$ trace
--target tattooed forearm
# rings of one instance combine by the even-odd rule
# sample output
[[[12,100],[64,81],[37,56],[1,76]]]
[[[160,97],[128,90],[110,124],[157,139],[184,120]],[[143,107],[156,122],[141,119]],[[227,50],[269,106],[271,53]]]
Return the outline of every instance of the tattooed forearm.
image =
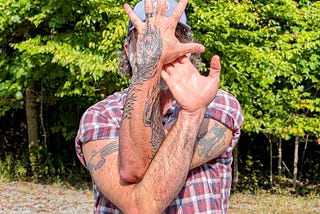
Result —
[[[151,143],[153,155],[150,158],[152,159],[154,155],[157,151],[159,147],[165,136],[165,135],[161,121],[160,102],[160,90],[159,86],[160,82],[158,80],[158,83],[154,85],[154,86],[151,91],[151,93],[149,90],[145,106],[144,113],[144,123],[145,127],[150,127],[152,132],[151,134],[152,134],[150,143]]]
[[[131,60],[133,74],[130,85],[126,102],[124,108],[122,119],[122,122],[128,119],[129,120],[129,127],[131,128],[137,124],[143,123],[146,128],[147,136],[151,131],[151,137],[150,141],[152,153],[148,157],[152,159],[159,147],[165,135],[161,121],[160,102],[160,73],[158,70],[158,64],[162,54],[163,46],[160,29],[156,26],[152,26],[150,20],[151,16],[146,20],[146,26],[144,32],[138,35],[136,47],[136,52],[130,54],[134,54],[134,60]],[[140,130],[129,131],[135,134],[132,136],[137,137],[136,133],[141,134]],[[146,102],[143,111],[143,116],[141,113],[141,107],[144,101]],[[140,139],[131,139],[139,142]],[[137,120],[132,120],[134,115]]]
[[[226,137],[225,132],[226,134],[227,129],[226,127],[217,123],[207,132],[202,134],[198,136],[198,155],[200,156],[204,156],[205,158],[209,158],[213,156],[217,155],[217,151],[218,151],[225,145]]]
[[[87,160],[87,167],[91,173],[94,171],[101,169],[104,165],[106,161],[106,159],[105,158],[113,153],[118,151],[119,147],[119,142],[117,141],[115,141],[105,146],[100,150],[99,151],[93,150],[90,158],[88,162]]]
[[[152,88],[152,89],[148,91],[147,98],[145,105],[144,114],[144,124],[146,127],[150,127],[155,118],[155,114],[160,111],[159,103],[160,97],[160,93],[159,84],[155,84]],[[160,116],[159,114],[158,116]],[[160,119],[159,117],[158,119]]]
[[[135,84],[134,84],[129,87],[126,103],[124,107],[124,111],[122,117],[122,119],[131,119],[131,114],[133,110],[133,106],[136,101],[137,101],[137,97],[136,93],[141,90],[137,88]]]
[[[137,44],[136,63],[134,67],[134,75],[132,79],[133,83],[142,83],[153,78],[156,73],[156,69],[157,65],[162,53],[163,46],[163,42],[161,36],[160,30],[156,28],[152,30],[151,23],[147,19],[146,28],[143,35],[138,39]]]

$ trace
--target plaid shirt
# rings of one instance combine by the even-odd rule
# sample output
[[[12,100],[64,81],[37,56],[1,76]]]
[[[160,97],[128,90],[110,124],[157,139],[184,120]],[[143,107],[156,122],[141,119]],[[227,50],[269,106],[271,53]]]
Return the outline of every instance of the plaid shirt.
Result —
[[[233,96],[219,89],[213,102],[208,106],[205,117],[214,119],[221,122],[234,131],[233,137],[229,148],[220,156],[210,161],[205,164],[190,171],[185,183],[180,192],[177,196],[165,210],[164,213],[198,213],[215,213],[219,214],[227,213],[228,209],[228,202],[230,194],[232,174],[231,172],[232,156],[232,150],[237,143],[240,136],[240,129],[243,121],[243,117],[239,103]],[[80,125],[76,139],[76,152],[82,164],[86,166],[80,144],[98,139],[119,138],[119,133],[121,117],[128,89],[114,94],[99,102],[88,109],[84,114],[80,122]],[[93,182],[93,186],[95,205],[95,213],[120,213],[122,212],[106,198],[99,190],[97,186]],[[163,118],[164,125],[176,119],[180,108],[176,102],[173,106]]]

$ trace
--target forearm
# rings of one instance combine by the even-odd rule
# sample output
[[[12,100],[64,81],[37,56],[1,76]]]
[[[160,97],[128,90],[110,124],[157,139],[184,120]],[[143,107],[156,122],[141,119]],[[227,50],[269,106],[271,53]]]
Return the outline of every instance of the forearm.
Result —
[[[137,185],[134,192],[135,202],[141,205],[140,211],[154,211],[151,213],[159,213],[163,211],[177,195],[181,189],[188,173],[193,153],[194,146],[199,128],[203,117],[204,116],[200,113],[195,117],[180,112],[177,121],[167,135],[159,150],[155,156],[142,180]]]
[[[199,113],[190,117],[190,115],[184,115],[180,113],[177,121],[169,133],[155,156],[143,178],[139,182],[130,184],[121,182],[118,167],[118,156],[116,152],[118,141],[111,139],[107,140],[93,141],[83,144],[83,151],[87,165],[92,177],[99,189],[103,194],[109,200],[125,213],[161,213],[177,195],[184,183],[189,170],[190,164],[192,157],[197,134],[203,115]]]
[[[120,169],[120,173],[123,179],[128,182],[135,182],[141,179],[155,154],[164,138],[164,130],[161,122],[160,105],[160,97],[159,76],[155,75],[154,77],[145,81],[141,82],[138,80],[133,79],[128,92],[126,103],[124,107],[123,115],[120,130],[120,146],[119,151]]]
[[[213,124],[209,129],[204,132],[200,132],[198,135],[194,153],[190,167],[192,169],[202,165],[218,157],[222,154],[231,146],[231,142],[233,135],[232,130],[228,128],[224,125],[217,121],[211,120]]]
[[[189,171],[190,170],[197,167],[202,165],[215,158],[216,158],[225,152],[227,148],[231,147],[231,143],[233,136],[233,131],[225,125],[218,121],[213,119],[205,118],[202,123],[200,129],[198,133],[197,140],[194,147],[194,152]],[[165,125],[165,130],[170,130],[174,123]]]

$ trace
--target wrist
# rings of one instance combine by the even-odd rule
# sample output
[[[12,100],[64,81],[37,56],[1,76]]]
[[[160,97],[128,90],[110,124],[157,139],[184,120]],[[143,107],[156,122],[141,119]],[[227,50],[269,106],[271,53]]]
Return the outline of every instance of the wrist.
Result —
[[[131,83],[137,83],[139,84],[147,82],[158,82],[156,81],[160,80],[161,70],[162,72],[163,63],[159,60],[152,66],[147,66],[143,64],[141,64],[141,65],[137,63],[133,66],[132,71],[133,69],[132,74]]]
[[[184,129],[191,130],[191,131],[196,130],[196,134],[203,120],[206,108],[201,108],[194,111],[190,111],[184,110],[185,109],[180,110],[178,118],[181,122]]]
[[[189,111],[191,110],[182,109],[180,110],[179,115],[180,115],[186,119],[189,120],[187,119],[196,120],[198,118],[203,118],[206,110],[206,107],[202,107],[200,108],[195,110]]]

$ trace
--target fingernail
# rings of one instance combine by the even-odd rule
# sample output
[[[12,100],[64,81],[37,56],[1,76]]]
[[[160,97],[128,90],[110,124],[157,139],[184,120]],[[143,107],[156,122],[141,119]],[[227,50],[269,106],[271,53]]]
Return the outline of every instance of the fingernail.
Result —
[[[200,45],[199,50],[200,52],[204,52],[205,51],[205,47],[202,45]]]

